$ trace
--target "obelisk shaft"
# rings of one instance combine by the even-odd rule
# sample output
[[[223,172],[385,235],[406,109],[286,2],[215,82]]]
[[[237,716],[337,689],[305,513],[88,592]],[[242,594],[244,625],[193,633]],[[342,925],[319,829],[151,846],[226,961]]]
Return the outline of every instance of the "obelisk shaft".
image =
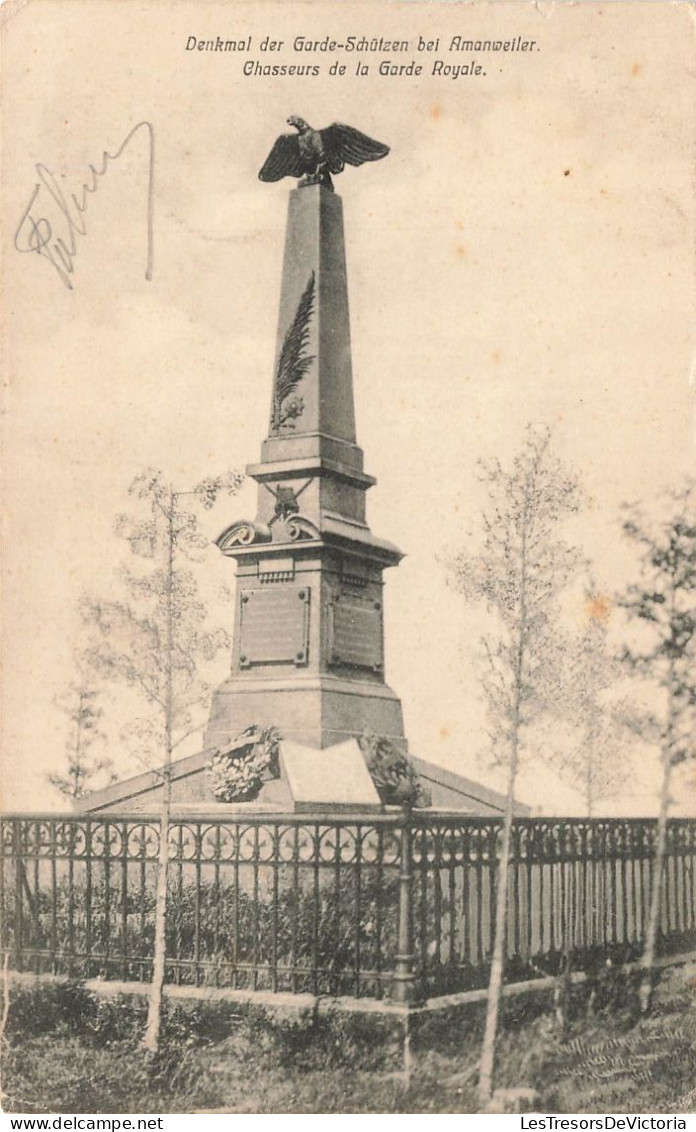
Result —
[[[384,680],[382,572],[402,558],[398,549],[371,534],[365,515],[365,492],[375,481],[363,472],[363,454],[356,441],[342,207],[340,197],[322,186],[311,184],[290,193],[268,437],[263,442],[260,462],[247,470],[259,485],[257,516],[253,522],[235,522],[217,541],[224,554],[237,560],[237,587],[232,676],[215,694],[206,745],[218,745],[252,724],[277,727],[285,737],[320,749],[369,730],[405,746],[400,702]]]
[[[277,459],[279,451],[292,451],[294,455],[321,454],[320,438],[339,439],[353,446],[356,439],[351,360],[348,295],[341,198],[316,184],[293,190],[290,195],[279,316],[271,426],[263,459]],[[311,312],[305,322],[306,342],[303,358],[310,363],[289,397],[302,399],[300,415],[283,420],[282,405],[279,424],[275,394],[279,377],[279,366],[288,338],[302,313],[301,304],[308,290],[311,294]]]

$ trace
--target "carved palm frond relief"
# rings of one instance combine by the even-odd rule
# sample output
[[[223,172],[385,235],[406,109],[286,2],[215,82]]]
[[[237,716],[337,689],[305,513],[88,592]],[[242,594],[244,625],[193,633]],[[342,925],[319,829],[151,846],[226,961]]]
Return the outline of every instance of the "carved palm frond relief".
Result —
[[[285,336],[278,360],[275,385],[272,426],[275,430],[292,417],[299,416],[303,409],[301,401],[293,405],[293,412],[284,411],[284,402],[293,393],[315,359],[313,355],[307,354],[310,335],[310,323],[314,309],[315,287],[315,274],[312,272],[300,300],[293,320]]]

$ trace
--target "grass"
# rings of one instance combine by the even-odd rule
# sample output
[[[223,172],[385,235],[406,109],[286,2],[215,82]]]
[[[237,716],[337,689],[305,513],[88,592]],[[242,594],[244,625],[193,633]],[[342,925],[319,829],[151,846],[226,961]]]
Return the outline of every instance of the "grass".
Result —
[[[77,984],[42,985],[13,991],[4,1052],[4,1111],[25,1113],[224,1112],[263,1114],[300,1113],[476,1113],[475,1072],[482,1011],[432,1016],[414,1028],[411,1084],[404,1086],[400,1032],[383,1019],[351,1015],[320,1016],[283,1014],[229,1004],[168,1007],[161,1055],[148,1061],[138,1045],[144,1028],[144,1003],[129,998],[97,999]],[[574,1018],[561,1034],[549,1005],[535,998],[507,1000],[499,1042],[496,1084],[500,1087],[528,1087],[538,1091],[537,1112],[688,1112],[694,1108],[693,1084],[696,1070],[696,1025],[692,1016],[696,965],[665,970],[649,1018],[637,1019],[631,985],[622,975],[606,971],[594,988],[594,1014],[587,1018],[587,992],[578,993],[570,1006]]]

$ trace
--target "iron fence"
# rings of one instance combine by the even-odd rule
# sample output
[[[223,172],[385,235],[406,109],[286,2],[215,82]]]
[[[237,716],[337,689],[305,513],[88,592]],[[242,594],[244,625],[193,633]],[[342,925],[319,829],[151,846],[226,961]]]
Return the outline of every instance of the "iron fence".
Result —
[[[565,965],[586,970],[611,958],[624,962],[639,957],[643,947],[656,842],[656,821],[641,819],[517,819],[513,827],[508,886],[508,916],[506,946],[506,977],[510,979],[557,973]],[[486,983],[492,947],[500,822],[434,818],[426,815],[413,817],[413,917],[416,978],[429,994],[450,992]],[[675,820],[668,823],[666,859],[658,941],[662,955],[696,946],[696,821]]]
[[[426,997],[484,985],[491,956],[500,820],[404,812],[339,818],[265,815],[177,820],[170,825],[166,981],[181,984],[378,998]],[[17,971],[148,981],[151,972],[159,830],[158,818],[21,815],[1,818],[0,908],[2,913],[1,947]],[[625,960],[640,953],[645,928],[656,833],[654,820],[519,819],[515,822],[509,880],[507,977],[513,979],[554,972],[567,961],[577,970],[611,954]],[[696,945],[696,821],[676,820],[669,823],[660,931],[662,953]]]

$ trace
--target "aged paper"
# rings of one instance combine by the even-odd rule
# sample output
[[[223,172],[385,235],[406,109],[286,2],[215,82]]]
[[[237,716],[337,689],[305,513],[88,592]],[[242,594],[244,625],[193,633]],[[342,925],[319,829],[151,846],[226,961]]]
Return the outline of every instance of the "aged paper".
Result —
[[[5,812],[58,812],[71,804],[51,783],[75,752],[80,656],[89,642],[85,600],[107,602],[122,590],[131,482],[154,468],[177,490],[255,462],[268,429],[288,194],[293,178],[262,184],[257,173],[293,114],[320,128],[345,122],[390,147],[388,156],[335,176],[344,209],[358,444],[377,483],[367,496],[370,528],[406,552],[385,583],[386,676],[402,702],[410,753],[494,789],[504,788],[504,773],[491,765],[479,643],[487,615],[452,586],[452,560],[479,540],[484,492],[479,461],[510,466],[529,426],[549,430],[555,453],[583,481],[583,505],[571,524],[594,596],[589,615],[582,578],[564,601],[563,629],[580,631],[589,616],[611,621],[611,642],[621,647],[617,595],[635,575],[635,549],[622,535],[622,505],[639,504],[654,517],[664,489],[681,487],[694,470],[694,176],[696,24],[690,3],[370,1],[11,0],[2,7],[3,206],[3,500],[2,805]],[[213,622],[232,630],[234,568],[212,544],[224,527],[255,514],[256,486],[249,482],[202,517],[204,543],[196,570]],[[139,741],[136,681],[99,690],[98,726],[111,773],[121,780],[149,765]],[[623,749],[619,787],[596,807],[601,814],[655,816],[660,778],[658,753],[645,742]],[[517,791],[528,812],[570,816],[586,813],[582,792],[541,752],[525,754]],[[693,767],[686,764],[674,776],[672,814],[696,812]],[[40,932],[39,864],[24,904],[18,869],[19,920]],[[436,1091],[412,1111],[456,1112],[461,1088]],[[208,708],[195,710],[181,756],[199,752]],[[227,677],[230,654],[221,652],[207,674],[211,690]],[[373,1112],[364,1080],[360,1098],[333,1102]],[[226,1105],[303,1104],[273,1099],[225,1100]],[[680,1041],[679,998],[665,1038]],[[674,1092],[650,1094],[652,1104],[677,1103]],[[563,723],[546,740],[569,746]],[[118,931],[130,931],[125,895]],[[42,1093],[29,1111],[53,1111]]]
[[[549,423],[558,452],[581,471],[591,502],[582,520],[582,543],[605,587],[622,586],[628,561],[617,518],[619,506],[679,481],[693,465],[693,410],[689,379],[693,355],[693,17],[687,4],[400,4],[304,3],[150,4],[38,0],[3,7],[5,464],[4,605],[4,803],[11,809],[60,804],[44,777],[61,760],[68,724],[55,703],[71,676],[82,629],[76,607],[83,592],[106,594],[123,549],[113,525],[134,474],[157,466],[182,484],[254,461],[267,426],[288,181],[261,185],[257,171],[289,114],[302,114],[315,126],[344,120],[389,143],[389,159],[338,178],[345,207],[358,437],[378,484],[368,499],[371,528],[401,545],[408,557],[386,580],[388,678],[403,700],[411,750],[464,773],[488,773],[481,755],[484,720],[475,671],[476,616],[447,585],[446,558],[464,546],[479,517],[475,461],[514,452],[528,420]],[[526,791],[536,805],[558,804],[558,782],[533,775]],[[653,812],[650,775],[633,783],[625,812]],[[210,553],[211,585],[231,582],[232,565]],[[253,510],[251,487],[224,512],[225,522]],[[578,800],[561,793],[569,813]]]

